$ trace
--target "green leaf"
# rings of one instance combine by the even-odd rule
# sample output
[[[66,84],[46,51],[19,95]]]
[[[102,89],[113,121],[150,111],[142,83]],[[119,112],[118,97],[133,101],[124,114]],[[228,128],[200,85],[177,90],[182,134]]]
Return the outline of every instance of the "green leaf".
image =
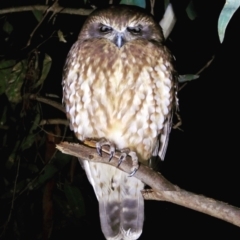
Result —
[[[226,0],[226,2],[222,10],[218,20],[218,32],[220,40],[221,44],[222,43],[225,35],[226,28],[229,22],[233,15],[239,7],[240,5],[240,1],[238,0]]]
[[[195,8],[193,2],[194,1],[190,1],[186,9],[186,12],[190,20],[194,20],[197,16],[197,14],[195,10]]]
[[[21,149],[24,150],[25,150],[32,146],[32,145],[35,140],[35,136],[36,138],[35,134],[29,133],[31,134],[26,135],[28,136],[26,137],[21,145]]]
[[[3,31],[4,31],[9,34],[12,32],[13,28],[13,26],[7,21],[6,20],[3,26]]]
[[[38,10],[36,10],[32,11],[32,12],[39,23],[42,19],[43,17],[43,12]]]
[[[15,143],[14,147],[12,147],[12,151],[10,156],[9,156],[7,161],[5,165],[5,166],[7,169],[11,169],[14,165],[17,157],[18,156],[18,152],[17,154],[20,145],[21,143],[20,139],[19,141],[18,139]],[[19,136],[16,136],[16,140],[17,138]]]
[[[26,74],[27,64],[27,60],[25,59],[18,63],[13,67],[12,71],[8,76],[7,82],[6,93],[7,96],[9,101],[13,103],[17,103],[21,101],[21,88]]]
[[[39,87],[37,86],[42,85],[46,78],[51,68],[52,62],[52,60],[50,56],[46,54],[45,53],[45,57],[43,61],[43,66],[40,79],[38,81],[34,86],[34,88]]]
[[[0,117],[1,115],[0,120],[0,124],[1,126],[5,125],[5,124],[7,120],[7,110],[8,110],[7,106],[4,106],[4,109],[2,111]]]
[[[29,163],[28,165],[27,163],[27,168],[31,173],[35,173],[39,172],[39,168],[38,168],[37,164],[35,164]]]
[[[70,207],[74,213],[77,218],[79,218],[85,215],[85,206],[84,201],[82,195],[80,191],[77,187],[69,185],[70,184],[65,184],[64,187],[64,192],[68,200]]]
[[[15,162],[16,154],[14,150],[9,157],[8,158],[8,159],[5,164],[5,168],[8,170],[10,170],[13,166]]]
[[[53,165],[54,164],[50,164],[52,163],[46,165],[44,170],[41,175],[37,178],[33,185],[32,184],[31,190],[35,189],[41,186],[55,175],[55,174],[60,170]]]
[[[61,210],[59,211],[67,217],[65,218],[69,217],[69,212],[71,215],[72,211],[71,209],[70,209],[66,199],[64,198],[65,199],[60,198],[62,197],[56,194],[53,194],[54,205],[55,204],[57,205],[55,206]]]
[[[23,151],[27,149],[32,146],[32,145],[35,141],[36,134],[35,131],[38,127],[38,125],[40,121],[41,116],[40,115],[40,111],[41,110],[37,109],[35,116],[34,122],[33,122],[28,134],[26,136],[22,142],[21,146],[21,150]],[[39,105],[37,105],[37,108],[38,108]]]
[[[30,179],[24,179],[24,180],[17,182],[15,190],[17,194],[18,193],[21,192],[26,186],[28,184],[28,180]],[[8,191],[4,192],[6,193],[1,194],[1,198],[4,199],[12,198],[13,194],[13,189],[11,186],[10,190],[8,187]]]
[[[29,188],[32,189],[30,190],[36,189],[44,184],[45,184],[45,182],[52,178],[55,174],[63,169],[69,162],[72,158],[72,156],[64,154],[63,154],[60,152],[58,150],[51,162],[47,164],[41,174],[34,180]]]
[[[191,81],[199,78],[199,75],[189,74],[185,74],[187,75],[180,75],[178,78],[178,82],[182,83],[187,81]]]
[[[144,0],[121,0],[120,4],[133,5],[144,8],[146,8],[146,1]]]
[[[16,61],[14,60],[8,60],[6,61],[1,61],[0,64],[0,95],[4,93],[6,90],[8,82],[9,76],[11,72],[13,67],[16,63]]]
[[[57,34],[58,34],[59,41],[62,42],[66,43],[67,42],[66,39],[65,39],[63,34],[61,30],[58,30]]]

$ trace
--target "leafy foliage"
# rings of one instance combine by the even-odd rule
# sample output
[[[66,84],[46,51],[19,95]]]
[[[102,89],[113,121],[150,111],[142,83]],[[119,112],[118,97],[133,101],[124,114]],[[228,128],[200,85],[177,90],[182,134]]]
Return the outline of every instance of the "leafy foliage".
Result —
[[[121,0],[120,4],[133,5],[138,6],[144,8],[146,7],[146,3],[145,0]]]

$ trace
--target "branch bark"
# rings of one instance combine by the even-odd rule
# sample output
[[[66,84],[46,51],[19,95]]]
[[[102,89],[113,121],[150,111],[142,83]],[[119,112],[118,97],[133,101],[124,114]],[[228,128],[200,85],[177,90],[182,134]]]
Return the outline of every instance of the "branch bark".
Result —
[[[64,8],[60,6],[55,6],[54,8],[50,8],[49,10],[49,6],[41,5],[34,5],[32,6],[25,6],[8,8],[4,9],[0,9],[0,15],[3,14],[19,12],[32,11],[36,10],[45,12],[46,11],[48,10],[50,13],[50,11],[55,12],[66,14],[80,15],[84,16],[88,16],[94,9],[84,9],[82,8],[78,9],[68,8]]]
[[[195,194],[182,189],[166,180],[160,173],[154,171],[148,167],[141,164],[138,170],[134,176],[142,181],[153,189],[143,191],[144,199],[148,200],[152,200],[167,201],[204,213],[223,220],[233,224],[240,227],[240,209],[223,202],[219,201],[200,195]],[[91,142],[85,142],[88,146],[80,144],[75,144],[64,142],[57,145],[57,149],[64,153],[92,161],[100,162],[104,164],[109,164],[113,166],[117,166],[120,153],[117,152],[110,162],[108,161],[109,157],[109,153],[107,148],[103,147],[103,152],[101,157],[97,154],[96,150],[91,147],[95,147],[95,143]],[[119,167],[119,169],[130,174],[131,170],[131,158],[128,157]]]

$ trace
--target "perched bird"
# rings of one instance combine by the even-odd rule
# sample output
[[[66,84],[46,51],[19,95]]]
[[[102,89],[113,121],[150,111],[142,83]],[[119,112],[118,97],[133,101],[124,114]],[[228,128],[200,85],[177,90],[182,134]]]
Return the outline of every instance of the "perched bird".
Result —
[[[176,86],[176,73],[172,65],[173,59],[171,54],[164,44],[164,39],[161,28],[151,15],[146,13],[143,9],[131,6],[120,5],[96,10],[89,16],[84,24],[77,40],[69,52],[63,72],[63,101],[65,105],[67,116],[70,121],[70,127],[75,133],[78,139],[82,141],[89,139],[97,140],[96,148],[100,155],[102,145],[109,145],[111,154],[110,159],[114,155],[116,148],[122,152],[120,159],[124,160],[127,155],[131,156],[133,165],[132,174],[137,170],[139,162],[147,165],[151,156],[158,156],[163,160],[165,155],[171,128],[173,111],[177,107]],[[144,218],[144,200],[140,191],[144,189],[144,183],[115,167],[105,164],[93,162],[82,159],[81,163],[85,170],[88,178],[93,187],[99,203],[99,210],[102,230],[106,239],[125,240],[138,239],[141,234]]]

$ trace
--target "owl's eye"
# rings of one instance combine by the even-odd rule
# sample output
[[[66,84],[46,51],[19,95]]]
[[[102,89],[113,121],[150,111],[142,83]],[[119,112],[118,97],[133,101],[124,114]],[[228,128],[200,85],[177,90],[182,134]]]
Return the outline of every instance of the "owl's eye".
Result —
[[[128,32],[133,33],[131,34],[137,35],[141,33],[141,28],[139,27],[127,27]]]
[[[102,25],[99,29],[100,32],[103,33],[108,33],[112,31],[112,28],[108,26],[104,25]]]

